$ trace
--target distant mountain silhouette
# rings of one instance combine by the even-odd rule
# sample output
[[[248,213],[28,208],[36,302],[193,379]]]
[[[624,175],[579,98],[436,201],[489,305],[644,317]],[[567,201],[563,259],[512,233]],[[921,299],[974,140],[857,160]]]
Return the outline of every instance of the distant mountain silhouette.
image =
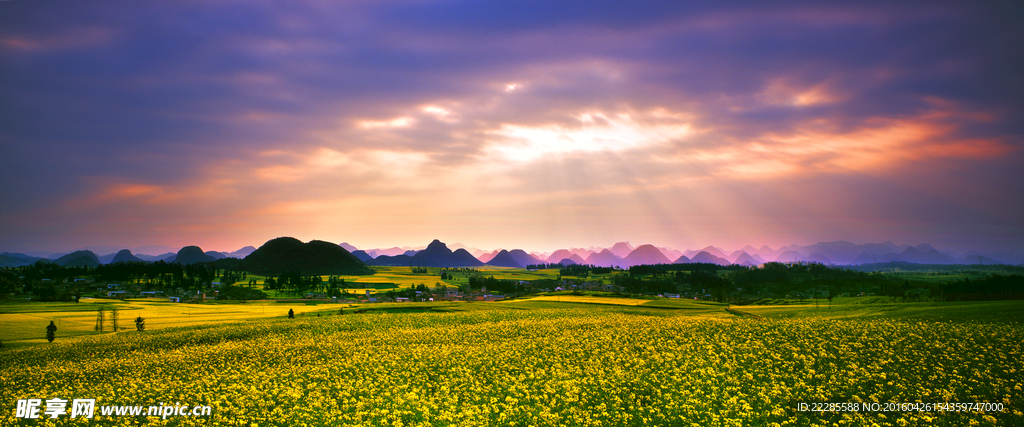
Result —
[[[564,266],[569,265],[579,264],[572,259],[570,258],[565,258],[556,263]]]
[[[649,244],[645,244],[636,248],[628,254],[623,260],[623,265],[626,266],[643,265],[666,264],[670,264],[671,260],[666,257],[659,249],[654,246]]]
[[[734,264],[742,265],[747,266],[754,266],[759,265],[764,263],[759,261],[749,254],[741,251],[741,252],[733,261]]]
[[[728,265],[732,264],[728,259],[714,255],[706,251],[701,251],[693,256],[690,261],[693,263],[708,263],[720,265]]]
[[[533,265],[542,263],[542,261],[525,252],[524,250],[518,249],[515,249],[508,252],[518,263],[523,265],[524,267],[528,265]]]
[[[127,249],[123,249],[116,254],[111,261],[111,263],[128,262],[142,262],[142,259],[133,255],[131,251]]]
[[[369,254],[362,250],[355,250],[357,251],[352,251],[351,254],[365,263],[373,259]]]
[[[409,248],[391,247],[393,248],[381,249],[375,249],[367,250],[366,252],[375,258],[384,255],[389,256],[404,255],[402,254],[411,256],[411,254],[408,254]]]
[[[211,262],[215,260],[215,258],[206,254],[199,246],[187,246],[179,250],[172,262],[183,264],[190,264],[206,262]]]
[[[491,260],[486,263],[486,265],[505,267],[513,267],[522,268],[526,266],[520,263],[511,255],[509,251],[505,250],[501,250],[499,253],[494,256]]]
[[[75,267],[87,267],[94,268],[100,265],[94,258],[86,255],[83,255],[65,262],[63,266],[68,268]]]
[[[834,263],[827,257],[819,252],[816,252],[802,259],[803,261],[822,264],[827,266]]]
[[[476,259],[466,249],[460,249],[454,252],[449,249],[445,244],[435,239],[423,250],[418,252],[410,258],[413,266],[437,267],[473,267],[483,265],[483,263]]]
[[[576,263],[577,264],[584,264],[585,260],[585,259],[576,254],[572,254],[568,259]]]
[[[480,261],[484,263],[486,263],[492,260],[492,259],[501,251],[496,249],[490,252],[485,252],[476,258]]]
[[[1001,262],[989,257],[981,255],[966,255],[960,262],[961,264],[978,265],[990,265],[1001,264]]]
[[[339,245],[351,253],[357,250],[359,249],[351,245],[346,242],[343,242],[339,244]]]
[[[451,261],[451,267],[470,267],[484,265],[466,249],[461,248],[454,251],[450,259]]]
[[[241,259],[247,256],[256,250],[256,248],[252,246],[246,246],[233,252],[227,253],[228,256],[237,258]]]
[[[60,257],[53,261],[60,266],[68,266],[69,263],[82,257],[86,257],[92,261],[89,266],[97,266],[100,264],[98,256],[91,251],[85,250],[80,250]],[[81,261],[77,261],[76,265],[69,265],[72,266],[81,266],[86,265]]]
[[[851,261],[851,265],[869,264],[877,262],[877,257],[866,252],[861,252],[855,259]]]
[[[923,252],[916,247],[911,246],[907,248],[899,254],[887,254],[885,261],[902,261],[921,264],[951,264],[956,262],[948,256],[937,251],[929,246],[927,251]]]
[[[684,253],[680,251],[675,249],[664,247],[658,247],[659,251],[661,251],[666,258],[670,259],[676,259]]]
[[[574,254],[578,255],[581,258],[586,259],[591,255],[596,252],[588,249],[578,248],[570,248],[569,251]]]
[[[206,251],[205,254],[214,258],[214,260],[227,258],[229,256],[226,254],[221,252],[213,251]]]
[[[673,264],[685,264],[692,263],[692,260],[688,257],[684,255],[682,255],[674,261],[673,260]]]
[[[803,260],[803,255],[797,252],[792,250],[788,250],[778,255],[775,260],[777,262],[786,263],[790,263],[799,262]]]
[[[372,274],[372,270],[366,267],[364,263],[341,246],[329,242],[314,240],[307,243],[303,243],[297,239],[289,237],[280,237],[267,242],[243,260],[243,265],[251,271],[257,274],[277,275],[289,271],[298,271],[304,275],[345,275]]]
[[[5,253],[0,254],[0,268],[5,267],[16,267],[30,265],[42,258],[30,256],[25,254],[17,253]]]
[[[545,261],[552,263],[560,263],[564,259],[570,258],[573,254],[569,250],[563,249],[559,249],[552,253]]]
[[[152,262],[159,261],[164,261],[171,262],[176,257],[176,253],[169,252],[164,254],[156,255],[136,254],[135,256],[139,258],[144,261]]]
[[[613,254],[620,258],[624,258],[630,254],[634,249],[628,242],[620,242],[613,245],[609,250]]]
[[[586,264],[603,267],[620,266],[622,262],[621,258],[617,256],[608,249],[605,249],[600,252],[591,254],[583,263]]]
[[[1024,264],[1024,254],[1019,255],[1007,252],[983,253],[976,251],[967,251],[964,255],[953,257],[953,258],[961,261],[966,264],[978,264],[978,256],[987,257],[998,263],[1010,265],[1015,265]],[[966,262],[966,260],[971,260],[970,262]]]
[[[370,260],[365,261],[368,265],[385,266],[412,266],[412,261],[411,256],[405,255],[397,255],[393,256],[385,255],[380,255]]]

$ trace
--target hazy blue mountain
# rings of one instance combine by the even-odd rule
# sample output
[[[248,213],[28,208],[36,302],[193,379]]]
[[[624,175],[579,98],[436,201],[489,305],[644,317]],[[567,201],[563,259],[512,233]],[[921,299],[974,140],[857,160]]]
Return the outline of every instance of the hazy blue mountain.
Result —
[[[0,267],[16,267],[33,264],[35,262],[43,258],[32,256],[20,253],[5,253],[0,254]]]
[[[803,258],[803,261],[822,264],[827,265],[833,264],[833,262],[827,257],[819,252],[815,252],[810,255]]]
[[[256,248],[252,246],[246,246],[244,247],[232,252],[225,253],[228,257],[232,257],[241,259],[250,254],[256,250]]]
[[[175,256],[176,258],[176,253],[171,252],[165,253],[157,255],[152,255],[140,254],[134,255],[144,261],[152,262],[164,260],[163,261],[173,260]]]
[[[996,260],[986,256],[980,255],[968,255],[961,259],[959,264],[976,265],[990,265],[1003,264]]]
[[[691,259],[685,255],[682,255],[674,261],[673,260],[673,264],[685,264],[692,263]]]
[[[367,262],[373,259],[369,254],[362,250],[356,250],[351,252],[352,255],[364,262]]]
[[[213,251],[206,251],[205,254],[213,258],[214,258],[214,260],[227,258],[229,256],[226,254],[221,252]]]
[[[788,250],[783,252],[776,257],[775,261],[782,263],[790,263],[799,262],[803,261],[803,255],[793,250]]]
[[[852,260],[850,264],[854,265],[869,264],[877,262],[877,256],[872,255],[865,251],[860,253],[854,260]]]
[[[916,247],[910,246],[898,254],[892,253],[885,255],[884,260],[888,262],[897,261],[901,261],[920,264],[952,264],[956,262],[948,256],[939,252],[934,249],[930,249],[926,252],[923,252]]]

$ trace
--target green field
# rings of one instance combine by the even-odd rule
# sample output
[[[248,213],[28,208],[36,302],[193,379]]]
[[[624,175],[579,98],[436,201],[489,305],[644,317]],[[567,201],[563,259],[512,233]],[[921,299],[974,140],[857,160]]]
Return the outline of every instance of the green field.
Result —
[[[1024,421],[1024,338],[1022,301],[962,303],[891,303],[881,298],[839,298],[831,306],[804,301],[767,301],[762,305],[731,306],[711,302],[658,298],[628,298],[602,293],[576,294],[565,292],[501,302],[288,305],[262,302],[242,304],[177,304],[130,301],[120,304],[125,320],[140,312],[152,317],[153,327],[99,335],[90,329],[98,303],[3,303],[3,333],[42,336],[47,319],[58,318],[64,323],[55,342],[33,341],[0,350],[0,425],[14,424],[15,401],[30,398],[97,398],[97,405],[156,405],[161,402],[211,406],[211,415],[200,417],[97,416],[96,421],[165,425],[467,425],[590,425],[821,425],[1021,425]],[[814,413],[797,411],[799,402],[904,403],[986,402],[1000,404],[1002,412],[874,411]],[[289,306],[301,314],[295,319],[284,318]],[[66,415],[51,425],[72,425]],[[74,337],[72,324],[84,325]]]

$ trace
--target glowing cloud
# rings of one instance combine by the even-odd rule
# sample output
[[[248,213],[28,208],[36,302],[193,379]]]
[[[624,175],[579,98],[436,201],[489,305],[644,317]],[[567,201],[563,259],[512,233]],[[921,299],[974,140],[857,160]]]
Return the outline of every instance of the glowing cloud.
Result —
[[[504,123],[498,129],[487,132],[495,139],[487,148],[489,154],[500,158],[517,161],[528,161],[552,155],[561,155],[580,152],[617,152],[638,149],[682,140],[692,133],[690,123],[646,123],[636,120],[627,113],[608,114],[601,112],[587,112],[574,117],[571,123],[531,126]]]

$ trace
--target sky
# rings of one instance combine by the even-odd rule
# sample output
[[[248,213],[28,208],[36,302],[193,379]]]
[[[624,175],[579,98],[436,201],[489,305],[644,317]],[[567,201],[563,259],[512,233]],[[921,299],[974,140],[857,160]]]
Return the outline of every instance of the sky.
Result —
[[[481,248],[519,248],[540,251],[626,242],[683,248],[808,244],[824,241],[927,243],[948,249],[1024,252],[1024,6],[1019,2],[769,2],[344,1],[12,1],[0,1],[0,251],[66,251],[97,245],[119,247],[200,245],[205,250],[230,251],[281,236],[349,243],[361,248],[425,245],[433,239]]]

